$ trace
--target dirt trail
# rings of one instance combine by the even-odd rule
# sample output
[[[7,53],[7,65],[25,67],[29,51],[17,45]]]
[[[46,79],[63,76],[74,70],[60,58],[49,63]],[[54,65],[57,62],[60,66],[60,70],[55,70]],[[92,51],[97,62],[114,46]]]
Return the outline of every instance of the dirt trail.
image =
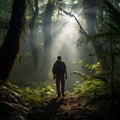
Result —
[[[44,100],[44,105],[42,107],[43,110],[46,111],[47,115],[47,119],[52,120],[91,120],[90,116],[85,115],[85,113],[84,109],[85,103],[79,99],[75,97],[72,97],[68,96],[70,97],[58,98],[60,99],[56,98],[46,98],[45,102]]]

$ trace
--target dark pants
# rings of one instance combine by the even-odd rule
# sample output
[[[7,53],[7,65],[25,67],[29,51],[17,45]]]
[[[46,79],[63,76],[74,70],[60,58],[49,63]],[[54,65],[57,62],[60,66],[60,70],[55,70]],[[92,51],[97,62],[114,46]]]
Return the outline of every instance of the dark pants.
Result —
[[[64,76],[56,76],[56,91],[59,98],[61,95],[61,93],[63,97],[64,95],[65,85],[65,81]]]

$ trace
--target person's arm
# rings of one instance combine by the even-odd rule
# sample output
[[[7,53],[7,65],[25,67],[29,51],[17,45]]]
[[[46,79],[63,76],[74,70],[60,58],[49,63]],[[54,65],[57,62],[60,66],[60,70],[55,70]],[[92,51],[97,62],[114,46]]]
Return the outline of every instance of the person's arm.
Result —
[[[65,76],[65,79],[67,79],[67,75],[66,66],[64,62],[65,74],[64,72]]]
[[[65,72],[65,77],[67,80],[67,72]]]
[[[53,80],[57,79],[56,78],[55,71],[55,62],[52,69],[53,76]]]

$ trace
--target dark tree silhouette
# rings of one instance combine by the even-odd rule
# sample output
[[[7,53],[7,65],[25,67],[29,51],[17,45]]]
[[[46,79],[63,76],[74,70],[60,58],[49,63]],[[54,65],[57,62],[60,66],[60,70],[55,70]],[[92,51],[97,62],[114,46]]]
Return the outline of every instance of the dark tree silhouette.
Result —
[[[34,0],[35,5],[35,9],[34,11],[32,4],[31,6],[31,2],[32,1],[28,0],[28,2],[31,8],[33,15],[29,24],[30,33],[29,33],[30,47],[32,52],[33,62],[33,63],[36,69],[38,66],[38,56],[37,49],[35,43],[34,34],[35,22],[38,15],[38,9],[39,11],[38,6],[38,0]]]
[[[12,12],[11,19],[9,24],[9,28],[7,34],[1,47],[0,48],[0,83],[2,83],[6,82],[7,78],[8,78],[13,67],[16,62],[17,59],[18,61],[19,56],[20,46],[20,42],[23,38],[25,29],[24,24],[25,26],[25,12],[26,4],[26,0],[15,0],[13,1]]]
[[[97,30],[97,26],[96,22],[97,24],[97,19],[95,11],[94,13],[89,12],[85,12],[84,14],[86,21],[88,33],[88,35],[93,35],[97,33],[96,28]],[[93,44],[96,56],[99,61],[101,61],[101,64],[104,69],[105,67],[107,62],[106,58],[105,58],[103,53],[104,53],[103,47],[102,43],[98,40],[92,40],[92,44]],[[99,1],[93,0],[88,0],[90,1],[86,0],[83,0],[83,2],[84,10],[91,9],[97,6],[100,1],[98,0]]]
[[[51,46],[52,41],[51,32],[51,26],[52,16],[54,8],[54,4],[55,0],[49,0],[48,2],[45,10],[43,23],[44,25],[43,29],[44,33],[44,38],[45,36],[44,43],[44,51],[43,62],[44,68],[42,65],[41,67],[42,71],[47,74],[50,60],[50,56]]]

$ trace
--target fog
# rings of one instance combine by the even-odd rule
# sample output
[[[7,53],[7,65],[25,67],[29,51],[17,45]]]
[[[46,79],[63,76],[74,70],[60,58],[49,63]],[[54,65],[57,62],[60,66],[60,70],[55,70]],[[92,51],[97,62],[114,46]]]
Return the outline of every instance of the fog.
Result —
[[[44,66],[42,62],[42,57],[44,53],[43,47],[43,43],[44,39],[43,34],[41,27],[38,27],[37,31],[38,31],[35,37],[36,46],[38,51],[39,59],[39,63],[38,70],[34,70],[33,67],[31,51],[29,45],[29,40],[26,41],[23,48],[22,49],[21,61],[19,62],[17,66],[17,70],[16,70],[11,78],[12,79],[16,78],[18,83],[22,86],[28,85],[28,87],[31,83],[37,85],[41,84],[41,82],[44,82],[49,81],[48,84],[51,83],[55,83],[55,81],[53,81],[52,74],[52,67],[54,63],[59,55],[61,56],[63,61],[65,62],[67,67],[68,79],[66,82],[66,89],[69,90],[73,89],[73,86],[75,82],[79,80],[79,77],[75,75],[72,74],[72,72],[77,70],[84,73],[82,66],[74,64],[75,63],[79,62],[81,60],[85,61],[86,65],[88,63],[94,63],[97,61],[96,60],[95,56],[90,56],[91,53],[94,54],[94,50],[92,44],[89,42],[88,44],[82,43],[79,47],[77,46],[78,40],[83,39],[82,37],[83,37],[81,33],[80,34],[80,29],[78,24],[74,18],[69,16],[65,14],[59,16],[59,21],[55,23],[53,21],[51,28],[51,34],[52,40],[51,51],[49,51],[50,59],[49,57],[50,65],[47,69],[48,69],[48,73],[43,72],[43,68],[40,69],[41,65]],[[77,14],[73,13],[79,21],[82,27],[87,31],[86,27],[86,23],[83,16],[78,13],[79,15],[78,17]],[[25,83],[26,81],[26,85]]]
[[[62,21],[56,25],[60,28],[61,28],[58,33],[57,32],[53,38],[52,46],[51,51],[51,64],[50,71],[52,68],[52,66],[56,60],[58,55],[62,56],[62,60],[66,63],[68,76],[68,80],[66,82],[66,87],[68,90],[72,89],[75,82],[79,80],[79,77],[75,75],[71,74],[74,73],[72,72],[77,70],[81,72],[85,72],[84,71],[80,65],[79,66],[73,63],[77,63],[81,60],[85,61],[87,63],[95,63],[96,61],[96,57],[94,56],[90,56],[91,52],[93,55],[94,51],[92,44],[90,42],[87,44],[83,43],[82,45],[78,47],[77,44],[78,40],[83,38],[79,31],[80,30],[79,26],[74,18],[64,14],[64,15],[59,17],[59,19]],[[83,24],[81,24],[85,29],[85,21],[82,16],[80,17],[79,15],[79,22]],[[57,27],[53,25],[52,27],[53,31],[57,31]],[[61,23],[64,22],[64,24]],[[52,75],[51,71],[50,72]],[[77,15],[76,16],[77,18]]]
[[[57,34],[53,39],[52,49],[51,56],[52,60],[51,58],[51,66],[52,66],[54,62],[55,62],[58,55],[62,56],[62,60],[66,63],[68,75],[68,80],[66,82],[67,86],[66,86],[67,88],[73,85],[74,82],[76,81],[75,76],[71,75],[72,71],[73,73],[74,68],[74,64],[72,63],[77,62],[79,61],[79,57],[78,48],[76,46],[76,42],[79,38],[79,27],[77,25],[75,20],[73,20],[75,19],[66,15],[59,19],[62,19],[65,23],[66,21],[66,24],[62,26],[61,27],[61,31],[58,33]]]

